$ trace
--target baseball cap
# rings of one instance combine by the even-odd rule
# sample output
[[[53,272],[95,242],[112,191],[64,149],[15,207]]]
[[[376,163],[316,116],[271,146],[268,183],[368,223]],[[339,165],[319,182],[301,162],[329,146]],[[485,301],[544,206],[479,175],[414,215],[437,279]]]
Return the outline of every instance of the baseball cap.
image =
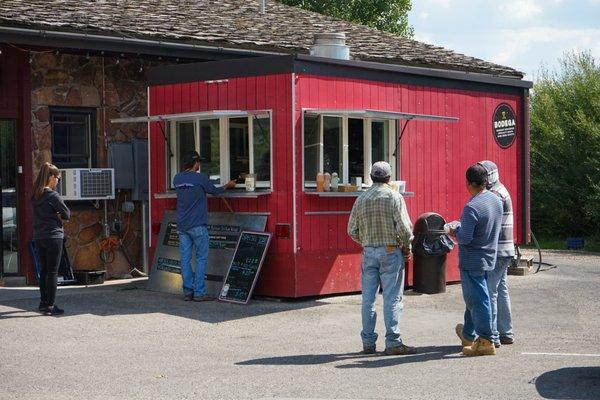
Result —
[[[371,176],[379,178],[386,178],[391,176],[391,168],[390,164],[384,161],[378,161],[373,164],[371,168],[371,173],[370,171]]]
[[[497,165],[493,162],[488,160],[484,160],[479,163],[487,171],[488,177],[488,184],[490,187],[499,181],[499,173]]]
[[[192,151],[189,151],[184,154],[183,161],[184,165],[189,165],[201,161],[201,158],[198,152],[194,150],[190,150]]]

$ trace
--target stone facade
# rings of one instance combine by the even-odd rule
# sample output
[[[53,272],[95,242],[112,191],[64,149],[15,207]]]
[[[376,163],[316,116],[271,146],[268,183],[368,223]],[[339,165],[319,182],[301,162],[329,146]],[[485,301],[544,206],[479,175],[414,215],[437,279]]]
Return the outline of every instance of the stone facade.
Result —
[[[97,167],[107,167],[107,147],[110,142],[127,142],[134,138],[147,138],[146,124],[110,124],[110,118],[147,115],[146,73],[149,63],[135,58],[119,58],[64,54],[49,52],[33,54],[31,58],[31,94],[33,149],[32,148],[34,180],[42,162],[52,161],[52,143],[49,106],[94,108],[96,112],[96,141]],[[107,269],[108,277],[124,277],[131,269],[121,251],[111,246],[104,236],[104,213],[103,202],[99,202],[99,208],[90,202],[69,202],[73,217],[65,225],[65,232],[68,236],[67,247],[73,269]],[[123,243],[135,267],[140,268],[142,255],[141,206],[136,202],[133,215],[122,214],[123,226],[127,230]],[[115,207],[119,207],[122,201],[130,197],[128,191],[122,191],[117,200],[109,201],[109,222],[116,218]],[[101,248],[105,249],[104,256],[105,262],[101,257]]]

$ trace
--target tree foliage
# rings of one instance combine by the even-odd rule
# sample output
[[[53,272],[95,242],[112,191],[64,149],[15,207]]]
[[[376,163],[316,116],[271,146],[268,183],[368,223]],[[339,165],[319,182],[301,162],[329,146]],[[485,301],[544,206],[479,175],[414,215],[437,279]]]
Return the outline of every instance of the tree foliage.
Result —
[[[361,24],[409,38],[413,36],[414,32],[413,28],[408,23],[408,13],[411,8],[411,0],[277,0],[285,4],[298,7],[348,21]]]
[[[551,74],[543,70],[541,78],[535,83],[531,101],[531,130],[532,218],[533,228],[545,233],[588,236],[600,234],[600,66],[588,52],[567,54],[560,61],[560,70]]]

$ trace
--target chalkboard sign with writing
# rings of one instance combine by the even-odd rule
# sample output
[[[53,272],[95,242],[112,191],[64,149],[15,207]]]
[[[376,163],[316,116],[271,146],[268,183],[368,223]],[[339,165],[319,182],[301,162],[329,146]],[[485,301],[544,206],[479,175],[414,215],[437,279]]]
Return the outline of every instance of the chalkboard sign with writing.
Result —
[[[271,237],[271,233],[243,231],[239,238],[235,252],[226,276],[219,296],[219,300],[243,304],[247,304],[249,301],[256,282],[270,242]]]

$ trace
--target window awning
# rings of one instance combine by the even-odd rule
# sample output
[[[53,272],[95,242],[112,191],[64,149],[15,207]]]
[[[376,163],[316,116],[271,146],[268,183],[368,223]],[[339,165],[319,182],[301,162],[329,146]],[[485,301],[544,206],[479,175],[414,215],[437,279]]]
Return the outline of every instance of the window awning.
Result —
[[[346,116],[352,118],[363,118],[386,119],[422,120],[429,121],[437,121],[456,122],[460,119],[456,117],[451,117],[432,115],[398,112],[363,109],[305,109],[304,111],[306,115],[319,116],[323,115],[328,116]]]
[[[266,115],[268,110],[210,110],[212,111],[194,112],[188,113],[170,114],[156,115],[152,116],[134,117],[117,118],[109,120],[112,123],[142,123],[162,121],[177,121],[199,119],[217,119],[221,117],[227,117],[231,118],[242,117]]]

